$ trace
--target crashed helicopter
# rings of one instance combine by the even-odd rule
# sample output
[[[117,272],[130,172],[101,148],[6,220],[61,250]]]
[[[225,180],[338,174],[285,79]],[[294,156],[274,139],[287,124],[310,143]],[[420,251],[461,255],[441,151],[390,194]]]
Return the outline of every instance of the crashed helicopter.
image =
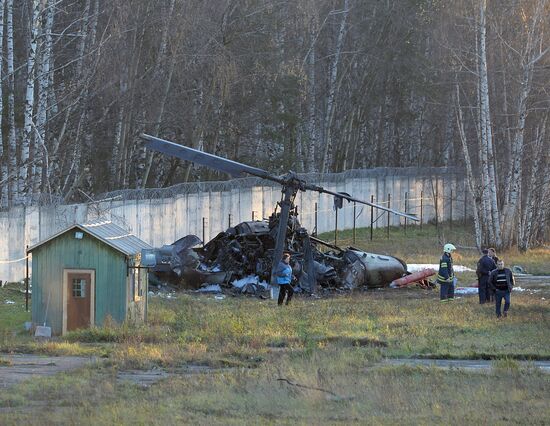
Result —
[[[408,274],[406,263],[395,257],[365,252],[353,247],[342,248],[325,242],[311,235],[300,225],[294,200],[298,192],[310,190],[335,196],[335,205],[341,205],[343,199],[367,205],[416,221],[415,216],[352,197],[348,194],[328,190],[322,187],[309,184],[292,172],[282,176],[275,176],[263,170],[148,135],[143,134],[147,148],[223,172],[235,177],[246,175],[256,176],[279,183],[282,187],[282,197],[269,219],[241,223],[222,232],[201,247],[196,247],[203,243],[196,235],[189,235],[146,255],[158,281],[169,282],[179,287],[198,288],[204,284],[216,284],[225,285],[253,275],[258,278],[257,282],[274,283],[273,274],[285,251],[291,254],[291,263],[297,286],[307,293],[315,293],[321,288],[338,288],[347,289],[384,287]]]

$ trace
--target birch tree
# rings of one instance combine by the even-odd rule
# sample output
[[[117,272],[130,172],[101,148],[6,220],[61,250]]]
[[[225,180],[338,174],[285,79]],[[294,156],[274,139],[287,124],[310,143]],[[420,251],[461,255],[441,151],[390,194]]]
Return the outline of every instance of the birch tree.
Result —
[[[51,77],[50,66],[52,62],[52,31],[54,19],[54,4],[49,0],[45,0],[42,21],[42,33],[40,39],[40,45],[38,58],[38,99],[36,117],[36,131],[35,135],[38,148],[36,155],[36,167],[33,189],[35,193],[41,190],[47,190],[50,194],[49,174],[50,176],[48,149],[46,145],[46,131],[48,116],[48,101],[51,97],[50,92],[52,89],[50,85]]]
[[[32,193],[35,168],[34,160],[35,148],[33,134],[34,105],[35,87],[35,79],[36,71],[35,67],[37,44],[40,31],[40,18],[42,10],[42,4],[41,0],[33,0],[32,4],[31,27],[27,58],[26,57],[27,65],[27,74],[24,118],[23,139],[21,157],[20,178],[20,192]]]
[[[8,117],[7,122],[9,130],[8,135],[8,151],[7,155],[8,171],[8,202],[10,206],[14,200],[18,200],[20,192],[19,178],[20,174],[18,169],[16,143],[15,112],[15,87],[14,64],[14,42],[13,19],[13,0],[6,0],[6,12],[7,10],[6,25],[7,72],[8,106]]]
[[[174,13],[175,0],[170,0],[169,5],[163,17],[162,35],[159,44],[158,54],[155,63],[153,74],[153,82],[157,82],[164,81],[164,88],[162,88],[162,95],[157,108],[157,112],[152,131],[152,136],[159,136],[159,133],[164,112],[176,63],[176,52],[172,52],[172,58],[168,67],[168,71],[164,79],[160,77],[164,74],[163,69],[167,64],[166,62],[168,50],[169,31]],[[146,153],[143,145],[140,149],[139,179],[138,184],[140,187],[144,188],[148,181],[153,159],[153,152]],[[180,41],[179,39],[176,44]]]
[[[336,87],[339,63],[344,41],[344,37],[346,30],[346,21],[349,10],[349,0],[344,0],[343,10],[339,12],[341,15],[341,19],[336,42],[335,49],[332,60],[330,62],[328,81],[328,91],[326,105],[326,111],[324,121],[324,153],[322,158],[321,173],[324,173],[330,167],[332,151],[332,145],[331,130],[334,113],[336,93]]]
[[[505,236],[505,245],[509,246],[513,243],[514,230],[517,229],[518,207],[520,203],[520,193],[522,181],[524,156],[524,142],[525,126],[528,113],[528,99],[530,95],[535,65],[550,51],[550,47],[541,44],[541,25],[544,19],[548,20],[547,0],[537,0],[529,21],[525,27],[525,46],[520,58],[522,74],[517,108],[517,123],[515,127],[512,149],[512,160],[508,180],[510,184],[510,189],[506,196],[503,211],[503,223],[507,224]],[[521,11],[527,15],[527,10]]]
[[[0,182],[2,182],[0,193],[0,207],[8,205],[8,180],[9,182],[8,168],[6,164],[7,159],[4,158],[3,135],[2,127],[0,124]],[[3,89],[2,85],[3,75],[3,50],[4,28],[4,1],[0,0],[0,122],[4,112],[3,99]]]

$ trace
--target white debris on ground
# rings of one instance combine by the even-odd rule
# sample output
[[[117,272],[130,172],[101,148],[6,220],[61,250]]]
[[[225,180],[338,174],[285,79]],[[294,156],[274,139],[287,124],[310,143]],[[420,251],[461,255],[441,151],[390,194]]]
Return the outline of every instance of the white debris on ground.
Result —
[[[244,293],[248,291],[255,293],[259,289],[267,290],[270,287],[266,281],[259,281],[259,277],[256,275],[249,275],[239,280],[234,280],[231,284],[236,288],[240,289]]]
[[[435,270],[437,271],[440,265],[436,264],[407,264],[407,270],[410,272],[414,272],[419,271],[430,268]],[[453,268],[454,272],[474,272],[474,270],[465,266],[461,265],[453,265]]]
[[[460,294],[464,295],[471,294],[478,294],[478,288],[476,287],[457,287],[455,290],[455,294]],[[535,293],[541,290],[537,290],[527,289],[520,287],[515,287],[514,286],[513,291],[518,292],[523,292],[527,291],[532,294],[533,293]]]
[[[15,302],[10,300],[6,300],[5,303],[5,304],[9,304],[10,305],[15,304]]]
[[[200,288],[196,290],[196,292],[207,293],[221,293],[222,291],[221,286],[218,284],[212,284]]]
[[[476,287],[457,287],[454,292],[456,294],[460,294],[464,295],[471,294],[478,294],[478,288]]]
[[[161,291],[157,292],[149,291],[148,294],[149,297],[158,297],[168,299],[175,299],[177,298],[177,294],[174,292],[167,292]]]

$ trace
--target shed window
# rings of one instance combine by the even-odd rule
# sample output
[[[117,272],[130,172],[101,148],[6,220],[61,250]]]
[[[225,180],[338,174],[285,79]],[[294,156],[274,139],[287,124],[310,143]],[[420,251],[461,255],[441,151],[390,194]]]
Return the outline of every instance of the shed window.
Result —
[[[78,298],[85,298],[86,296],[86,280],[76,278],[78,279],[73,279],[72,287],[72,291],[73,297]]]

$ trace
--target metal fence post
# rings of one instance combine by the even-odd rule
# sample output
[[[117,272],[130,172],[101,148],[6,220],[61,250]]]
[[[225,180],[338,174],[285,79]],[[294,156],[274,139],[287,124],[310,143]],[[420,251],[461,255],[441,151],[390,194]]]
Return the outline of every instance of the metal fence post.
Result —
[[[337,239],[338,221],[338,208],[336,208],[335,221],[334,239],[334,245],[337,245]]]
[[[228,215],[228,228],[232,227],[231,226],[231,216],[232,216],[230,212]]]
[[[467,218],[467,195],[468,195],[467,191],[467,187],[465,186],[463,194],[464,198],[464,209],[463,222],[465,225]]]
[[[420,228],[422,231],[423,223],[423,191],[421,191],[420,196]]]
[[[387,215],[387,237],[389,240],[390,236],[390,213],[388,210]],[[388,209],[392,208],[391,207],[391,194],[388,194]]]
[[[206,218],[204,217],[202,217],[202,236],[203,246],[205,245],[206,233]]]
[[[408,207],[408,192],[405,192],[405,213],[407,213]],[[407,230],[407,219],[405,216],[404,221],[404,233],[406,236]]]
[[[452,229],[453,215],[453,192],[451,188],[450,195],[450,212],[449,216],[450,225],[450,229]]]
[[[255,219],[255,211],[252,211],[251,218],[252,216],[252,221],[256,220]]]
[[[313,235],[316,236],[318,231],[318,204],[319,203],[315,202],[314,211],[314,231]]]
[[[370,238],[371,242],[373,239],[373,235],[374,219],[374,208],[372,204],[374,204],[374,195],[371,195],[371,202],[370,221]]]
[[[437,183],[437,177],[435,180],[435,228],[435,229],[439,229],[439,186]]]
[[[353,209],[353,237],[352,239],[354,245],[356,242],[356,202],[354,202]]]
[[[25,252],[26,256],[26,271],[25,282],[26,286],[25,295],[25,304],[26,312],[30,311],[29,310],[29,255],[28,250],[29,246],[27,244]]]

